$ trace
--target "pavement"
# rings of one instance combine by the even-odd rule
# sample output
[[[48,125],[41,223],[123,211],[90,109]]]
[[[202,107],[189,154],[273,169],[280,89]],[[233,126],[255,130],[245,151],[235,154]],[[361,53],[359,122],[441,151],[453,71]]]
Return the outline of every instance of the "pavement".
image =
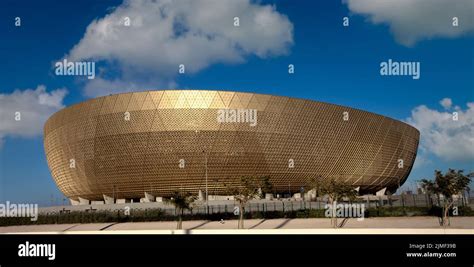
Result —
[[[109,234],[132,233],[170,234],[181,233],[219,233],[223,234],[232,233],[270,233],[274,234],[297,233],[355,233],[375,234],[380,233],[396,234],[411,233],[418,234],[422,233],[433,234],[474,234],[474,217],[457,217],[451,218],[451,226],[444,228],[440,227],[436,217],[418,217],[389,217],[367,218],[361,221],[354,219],[349,219],[343,228],[333,229],[330,224],[330,220],[326,218],[296,219],[251,219],[245,220],[245,229],[237,230],[238,220],[218,221],[206,221],[202,220],[190,221],[183,221],[183,231],[176,231],[176,221],[146,222],[108,223],[74,224],[28,225],[0,227],[0,233],[33,233],[90,234],[105,233]]]

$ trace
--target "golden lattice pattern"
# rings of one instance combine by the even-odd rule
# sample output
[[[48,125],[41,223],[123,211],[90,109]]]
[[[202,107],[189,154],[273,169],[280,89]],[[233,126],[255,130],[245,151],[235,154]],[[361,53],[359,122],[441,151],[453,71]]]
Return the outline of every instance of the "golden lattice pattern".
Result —
[[[47,159],[52,175],[60,190],[68,197],[75,199],[81,197],[92,200],[103,199],[103,194],[123,198],[141,198],[146,192],[159,196],[169,196],[173,191],[182,189],[195,193],[205,188],[206,157],[207,162],[209,194],[224,194],[222,183],[243,175],[269,175],[277,193],[298,192],[309,178],[317,176],[339,179],[360,188],[360,192],[374,192],[385,187],[392,191],[405,181],[413,165],[419,141],[419,131],[400,121],[368,112],[341,106],[301,99],[250,93],[223,91],[191,90],[166,90],[128,93],[101,97],[68,107],[54,114],[45,124],[44,142]],[[246,123],[219,123],[216,118],[218,109],[257,109],[257,125],[253,127]],[[179,168],[181,158],[185,163],[184,168]],[[289,168],[290,160],[294,161],[294,168]],[[399,159],[403,160],[403,167],[399,167]],[[124,119],[126,112],[130,120]],[[349,117],[345,121],[343,114]]]

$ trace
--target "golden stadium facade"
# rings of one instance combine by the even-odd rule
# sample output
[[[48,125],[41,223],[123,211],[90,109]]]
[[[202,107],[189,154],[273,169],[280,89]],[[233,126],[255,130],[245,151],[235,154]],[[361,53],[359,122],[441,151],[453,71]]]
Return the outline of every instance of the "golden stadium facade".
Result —
[[[184,190],[193,193],[204,192],[207,172],[209,194],[226,195],[223,184],[245,175],[269,176],[276,193],[297,193],[311,177],[333,178],[352,185],[361,193],[373,193],[385,188],[393,193],[406,179],[415,160],[419,139],[418,130],[404,123],[387,117],[348,107],[301,99],[261,94],[225,91],[197,90],[166,90],[127,93],[101,97],[70,106],[56,113],[49,118],[44,127],[44,143],[47,161],[53,177],[60,190],[71,199],[103,200],[104,195],[118,198],[142,198],[145,192],[152,195],[166,197],[176,190]],[[250,123],[217,121],[218,113],[222,109],[257,110],[257,122],[253,127]]]

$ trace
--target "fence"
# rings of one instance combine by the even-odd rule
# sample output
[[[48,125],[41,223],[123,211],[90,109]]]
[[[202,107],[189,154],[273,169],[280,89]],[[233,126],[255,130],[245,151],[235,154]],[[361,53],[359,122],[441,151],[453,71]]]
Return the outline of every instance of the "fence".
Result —
[[[429,207],[433,205],[440,206],[443,202],[443,200],[435,197],[422,194],[399,195],[388,197],[374,197],[369,200],[360,200],[354,201],[351,203],[356,203],[365,204],[365,208],[392,207]],[[324,209],[327,202],[325,201],[293,201],[284,200],[282,201],[272,201],[252,203],[248,203],[245,207],[245,212],[262,212],[279,211],[283,212],[313,209]],[[210,202],[209,207],[203,206],[195,206],[191,211],[185,210],[184,214],[209,214],[232,213],[236,207],[238,207],[237,203],[233,204],[227,204],[217,205]],[[474,198],[460,198],[454,202],[454,206],[472,206],[474,202]],[[160,208],[164,213],[175,215],[176,213],[176,209],[169,207],[171,208]]]

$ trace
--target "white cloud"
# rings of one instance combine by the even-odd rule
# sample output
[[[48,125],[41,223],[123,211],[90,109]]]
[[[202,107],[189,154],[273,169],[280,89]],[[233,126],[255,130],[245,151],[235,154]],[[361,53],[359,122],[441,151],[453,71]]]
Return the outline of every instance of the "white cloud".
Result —
[[[458,121],[453,120],[453,113],[446,110],[442,111],[431,109],[424,105],[416,107],[412,111],[411,117],[405,121],[417,128],[420,132],[420,149],[423,154],[432,154],[444,160],[453,161],[474,162],[474,102],[468,102],[465,111],[461,108],[457,109],[458,115]]]
[[[119,93],[137,91],[152,90],[158,88],[164,87],[168,89],[172,89],[176,87],[176,85],[173,81],[163,82],[158,80],[154,82],[146,81],[138,81],[117,79],[111,80],[104,79],[100,77],[93,80],[89,80],[84,86],[83,90],[86,96],[100,96]]]
[[[64,107],[63,100],[68,91],[63,88],[47,92],[45,85],[39,85],[36,89],[16,90],[9,94],[0,94],[0,147],[4,141],[4,137],[9,136],[30,137],[42,135],[44,123],[51,114]],[[20,112],[20,121],[15,120],[16,112]]]
[[[442,105],[444,109],[450,109],[452,105],[452,100],[449,98],[444,98],[440,101],[441,107]]]
[[[120,77],[113,79],[101,77],[102,81],[90,83],[85,93],[90,96],[102,95],[115,90],[135,90],[126,85],[173,85],[180,64],[185,64],[186,73],[195,73],[215,63],[243,63],[247,56],[254,55],[261,58],[288,54],[293,41],[293,25],[285,15],[280,14],[273,5],[262,5],[245,0],[207,0],[193,1],[187,0],[179,1],[161,0],[153,1],[138,0],[134,1],[126,1],[103,18],[94,21],[88,26],[85,34],[78,44],[72,47],[67,59],[77,61],[88,60],[105,61],[110,69],[117,69]],[[234,27],[234,17],[239,17],[240,27]],[[130,27],[124,26],[126,16],[130,18]],[[124,85],[128,88],[114,88],[107,86]]]
[[[347,4],[350,11],[366,16],[373,24],[388,24],[397,41],[406,46],[411,46],[421,40],[442,37],[454,38],[474,31],[474,0],[458,0],[454,1],[446,0],[398,0],[394,1],[366,0],[342,0]],[[453,27],[453,17],[458,17],[458,27]]]
[[[426,153],[426,151],[421,152],[423,153],[418,153],[415,159],[415,161],[413,165],[414,170],[415,169],[428,165],[432,163],[431,159],[429,157],[428,153]]]

